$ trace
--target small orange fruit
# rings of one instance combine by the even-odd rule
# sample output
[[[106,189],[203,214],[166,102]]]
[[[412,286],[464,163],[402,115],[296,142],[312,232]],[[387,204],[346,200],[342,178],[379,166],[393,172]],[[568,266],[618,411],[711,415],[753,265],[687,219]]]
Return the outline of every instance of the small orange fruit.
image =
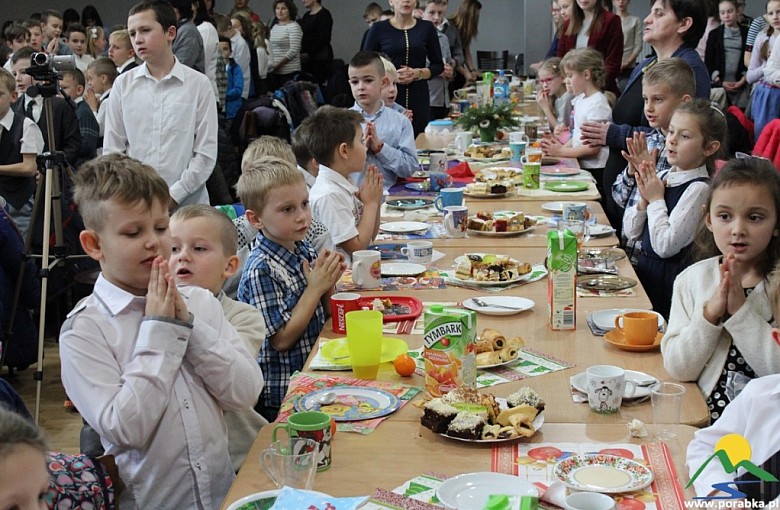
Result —
[[[397,356],[393,362],[394,367],[397,373],[402,376],[406,377],[410,376],[415,372],[416,364],[413,358],[407,354],[402,354]]]

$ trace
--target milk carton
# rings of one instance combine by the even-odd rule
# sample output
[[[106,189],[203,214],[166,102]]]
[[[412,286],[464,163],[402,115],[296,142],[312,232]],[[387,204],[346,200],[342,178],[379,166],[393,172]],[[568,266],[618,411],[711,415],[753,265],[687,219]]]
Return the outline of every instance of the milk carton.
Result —
[[[423,355],[425,367],[425,389],[431,397],[438,397],[462,385],[474,387],[476,383],[476,365],[474,344],[477,332],[476,325],[476,312],[454,308],[446,308],[441,305],[432,305],[424,315],[424,344]]]
[[[547,235],[548,300],[548,310],[550,325],[553,330],[571,330],[576,329],[576,285],[577,263],[577,247],[576,236],[570,231],[550,230]]]

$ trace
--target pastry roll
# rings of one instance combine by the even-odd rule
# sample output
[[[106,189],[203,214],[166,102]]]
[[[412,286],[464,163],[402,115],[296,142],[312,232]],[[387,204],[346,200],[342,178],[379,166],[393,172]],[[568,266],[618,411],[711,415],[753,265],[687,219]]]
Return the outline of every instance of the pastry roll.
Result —
[[[515,336],[507,340],[506,347],[511,346],[516,348],[519,349],[525,345],[523,338],[519,336]]]
[[[500,350],[505,346],[506,342],[506,338],[497,329],[486,328],[483,332],[481,336],[481,340],[485,341],[486,339],[492,343],[494,350]]]
[[[478,354],[487,352],[491,352],[494,350],[492,342],[483,339],[476,342],[475,345],[475,353]]]
[[[510,347],[505,347],[498,352],[500,358],[502,362],[510,361],[516,359],[518,355],[518,349],[512,346],[508,346]]]
[[[502,362],[498,352],[493,351],[489,352],[483,352],[476,355],[476,365],[479,366],[495,365]]]
[[[486,425],[483,429],[482,433],[481,438],[485,440],[490,440],[497,439],[499,432],[501,429],[501,425]]]
[[[519,437],[520,435],[516,428],[512,426],[508,426],[504,427],[500,427],[500,428],[497,434],[497,439],[507,439]]]
[[[533,419],[526,415],[518,414],[509,417],[510,424],[514,427],[520,437],[530,437],[535,433],[535,429],[533,425]]]

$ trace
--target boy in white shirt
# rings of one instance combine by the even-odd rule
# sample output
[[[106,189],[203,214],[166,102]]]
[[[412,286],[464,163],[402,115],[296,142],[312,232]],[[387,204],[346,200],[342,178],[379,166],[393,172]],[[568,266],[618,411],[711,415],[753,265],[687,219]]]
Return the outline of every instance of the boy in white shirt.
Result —
[[[99,434],[106,453],[114,456],[126,488],[119,501],[121,508],[219,508],[234,478],[222,410],[245,410],[253,406],[264,384],[262,372],[211,292],[195,287],[177,288],[167,266],[171,248],[168,211],[169,195],[168,186],[153,168],[124,155],[112,154],[85,163],[74,176],[74,197],[86,227],[79,236],[83,250],[100,263],[101,271],[92,294],[80,302],[64,322],[59,340],[64,388],[88,424]]]
[[[73,23],[68,26],[67,33],[67,44],[75,58],[76,67],[81,71],[86,74],[88,65],[95,59],[86,52],[87,44],[87,39],[86,30],[81,24]]]
[[[380,220],[381,203],[383,194],[382,175],[372,164],[365,169],[363,183],[359,189],[348,180],[349,175],[363,170],[366,162],[366,145],[363,140],[362,117],[355,111],[323,106],[305,120],[302,125],[308,148],[314,158],[320,165],[318,175],[309,196],[314,217],[318,219],[328,228],[332,241],[346,256],[349,265],[353,251],[366,249],[377,234]],[[396,113],[385,108],[385,112]],[[404,121],[409,121],[401,116]]]
[[[89,66],[85,75],[88,86],[85,96],[86,101],[94,115],[99,125],[101,139],[104,134],[105,128],[105,120],[111,89],[118,73],[114,62],[109,58],[105,57],[101,57],[92,62]]]

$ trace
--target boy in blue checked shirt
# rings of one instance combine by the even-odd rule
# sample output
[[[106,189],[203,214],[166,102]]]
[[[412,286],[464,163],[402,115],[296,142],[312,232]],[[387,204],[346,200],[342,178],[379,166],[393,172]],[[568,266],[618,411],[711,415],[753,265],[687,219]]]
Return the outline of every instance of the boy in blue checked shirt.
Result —
[[[345,268],[342,256],[325,249],[320,255],[304,240],[311,221],[308,192],[303,176],[293,164],[278,158],[266,157],[253,162],[244,168],[236,187],[239,196],[245,207],[247,220],[259,230],[239,283],[238,300],[253,305],[263,313],[267,332],[258,360],[267,381],[255,409],[269,421],[275,420],[289,384],[289,378],[296,371],[301,370],[318,337],[326,319],[327,304],[337,282]]]
[[[695,81],[693,72],[688,64],[680,58],[670,58],[658,62],[649,67],[644,73],[642,85],[645,117],[653,131],[647,134],[643,132],[635,132],[632,138],[626,140],[629,151],[622,154],[629,164],[613,183],[612,194],[615,203],[624,210],[638,202],[639,193],[635,177],[635,170],[644,159],[654,164],[659,178],[663,181],[671,167],[666,158],[665,140],[672,114],[680,103],[691,100],[695,93]],[[628,240],[621,228],[621,241],[633,265],[637,263],[641,240]]]

